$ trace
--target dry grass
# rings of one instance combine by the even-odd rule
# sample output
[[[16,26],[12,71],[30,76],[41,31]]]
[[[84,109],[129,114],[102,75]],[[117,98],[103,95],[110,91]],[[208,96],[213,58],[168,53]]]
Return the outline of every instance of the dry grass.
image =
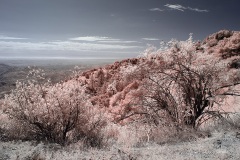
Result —
[[[110,148],[106,150],[101,150],[91,149],[87,151],[80,150],[76,147],[70,146],[62,148],[57,145],[45,145],[41,143],[36,145],[32,143],[28,142],[4,142],[0,143],[0,159],[30,159],[55,160],[60,159],[69,160],[86,159],[84,160],[97,159],[110,159],[114,160],[121,159],[127,160],[134,159],[156,159],[160,160],[169,159],[178,160],[195,159],[199,160],[204,159],[238,159],[240,155],[239,151],[240,143],[239,139],[235,137],[235,132],[230,132],[226,134],[222,133],[215,132],[211,138],[201,139],[197,139],[191,142],[187,142],[177,143],[173,145],[171,144],[160,145],[154,144],[149,144],[143,147],[132,147],[126,148],[119,146],[115,146]]]
[[[238,150],[240,146],[239,131],[240,118],[239,114],[235,114],[235,116],[228,117],[225,121],[213,121],[206,124],[198,131],[192,129],[186,128],[180,132],[173,127],[169,126],[161,126],[155,127],[140,123],[133,123],[123,126],[117,124],[109,123],[103,130],[101,134],[104,135],[104,146],[101,148],[87,148],[83,139],[64,147],[57,144],[50,144],[31,141],[16,141],[0,142],[0,159],[8,159],[12,160],[21,159],[48,160],[61,159],[65,160],[94,159],[112,159],[110,160],[119,159],[127,160],[144,159],[171,159],[175,160],[195,159],[199,160],[204,159],[238,159],[240,155]],[[7,121],[1,121],[1,126],[8,127],[8,132],[4,135],[21,135],[21,132],[15,132],[10,123],[5,119]]]

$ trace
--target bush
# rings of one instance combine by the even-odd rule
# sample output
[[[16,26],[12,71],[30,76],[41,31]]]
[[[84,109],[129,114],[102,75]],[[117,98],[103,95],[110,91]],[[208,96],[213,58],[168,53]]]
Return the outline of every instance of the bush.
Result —
[[[101,145],[102,138],[101,134],[97,134],[103,129],[106,123],[103,117],[95,117],[96,111],[88,101],[88,96],[85,92],[85,88],[81,85],[79,81],[70,81],[66,83],[52,85],[50,81],[44,80],[44,72],[39,69],[32,69],[25,82],[16,82],[16,89],[10,94],[5,96],[4,105],[4,112],[9,115],[9,118],[16,122],[15,125],[20,123],[25,130],[25,138],[35,140],[43,140],[52,143],[58,143],[62,145],[84,138],[87,144],[95,147]],[[14,132],[19,132],[19,127],[16,127]]]
[[[140,94],[136,95],[135,99],[138,99],[138,104],[130,104],[131,108],[138,105],[138,110],[131,110],[121,115],[121,120],[127,119],[141,119],[145,118],[145,122],[159,126],[157,125],[173,126],[180,131],[184,130],[184,126],[197,129],[205,120],[220,117],[226,113],[217,108],[215,104],[220,104],[227,95],[234,96],[238,96],[240,95],[233,91],[233,86],[239,84],[239,79],[235,78],[232,74],[227,72],[227,64],[214,57],[208,53],[203,53],[196,50],[197,46],[192,42],[191,37],[186,41],[171,41],[169,47],[165,50],[152,50],[145,58],[146,62],[135,68],[146,68],[144,72],[144,78],[141,83]],[[137,77],[133,73],[132,76]]]

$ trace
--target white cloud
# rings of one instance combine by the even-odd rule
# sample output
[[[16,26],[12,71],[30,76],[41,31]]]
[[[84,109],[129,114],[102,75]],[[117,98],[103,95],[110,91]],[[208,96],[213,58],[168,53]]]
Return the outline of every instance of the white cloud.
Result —
[[[12,37],[0,35],[0,40],[16,40],[27,39],[29,38],[22,38],[16,37]]]
[[[187,8],[183,6],[178,4],[173,5],[171,4],[166,4],[165,6],[169,8],[181,11],[183,11]]]
[[[153,11],[160,11],[161,12],[165,10],[158,8],[152,8],[148,10]]]
[[[141,38],[144,40],[151,41],[156,41],[160,39],[155,38]]]
[[[119,39],[115,39],[110,37],[106,37],[92,36],[88,36],[84,37],[81,37],[69,38],[70,41],[84,41],[89,42],[102,43],[106,43],[111,44],[115,43],[122,44],[137,43],[140,43],[137,41],[128,41]]]
[[[79,52],[83,51],[92,52],[131,52],[139,50],[143,48],[139,44],[140,42],[135,41],[131,41],[116,39],[109,37],[90,36],[82,37],[69,38],[68,40],[59,40],[42,42],[24,41],[19,41],[22,39],[27,39],[25,38],[18,38],[14,37],[0,36],[0,54],[2,53],[6,54],[7,53],[22,53],[26,51],[75,51]]]
[[[142,48],[142,47],[134,45],[130,45],[112,44],[108,44],[88,43],[84,43],[69,41],[64,41],[44,42],[37,42],[39,43],[33,42],[25,42],[5,41],[0,41],[0,51],[12,50],[18,51],[19,50],[57,50],[62,51],[60,50],[73,51],[99,51],[122,50],[137,49]]]
[[[91,36],[84,36],[86,37],[81,37],[69,38],[69,40],[78,41],[87,41],[91,42],[98,41],[106,41],[117,40],[119,39],[113,39],[109,37],[105,37]]]
[[[60,42],[50,42],[49,44],[58,46],[59,48],[63,48],[65,50],[91,50],[119,50],[126,49],[139,48],[139,46],[119,45],[121,44],[107,44],[91,43],[83,43],[67,41],[64,41]]]
[[[200,12],[210,12],[207,10],[201,10],[197,8],[194,8],[188,7],[188,9],[193,11]]]
[[[117,40],[112,40],[110,41],[100,41],[98,42],[105,43],[116,43],[123,44],[136,43],[141,43],[137,41],[131,41]]]
[[[207,10],[203,10],[196,8],[187,7],[177,4],[166,4],[165,7],[167,7],[171,9],[178,10],[184,12],[185,10],[189,10],[197,12],[210,12]]]

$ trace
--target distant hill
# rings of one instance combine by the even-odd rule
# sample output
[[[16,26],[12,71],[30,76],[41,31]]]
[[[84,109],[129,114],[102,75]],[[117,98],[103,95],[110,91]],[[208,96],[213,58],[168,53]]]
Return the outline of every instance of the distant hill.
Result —
[[[3,81],[3,78],[4,74],[8,73],[11,69],[12,70],[13,67],[9,66],[5,64],[0,64],[0,86],[4,85],[7,83]]]
[[[0,64],[0,76],[1,76],[10,70],[12,67],[5,64]]]

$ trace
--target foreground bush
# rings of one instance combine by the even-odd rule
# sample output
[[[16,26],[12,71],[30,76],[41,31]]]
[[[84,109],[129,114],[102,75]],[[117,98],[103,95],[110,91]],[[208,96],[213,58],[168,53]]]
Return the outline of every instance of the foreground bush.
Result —
[[[5,113],[9,115],[9,118],[15,121],[15,125],[19,125],[23,127],[16,127],[14,131],[16,135],[20,132],[19,128],[24,128],[25,139],[42,140],[53,143],[58,143],[62,145],[81,139],[83,139],[88,146],[100,146],[102,138],[101,131],[104,127],[106,123],[99,111],[94,109],[92,105],[88,101],[88,96],[85,92],[85,88],[77,81],[71,81],[68,83],[52,85],[50,81],[44,82],[44,71],[37,69],[32,69],[26,81],[16,83],[16,89],[10,94],[5,96],[4,105]]]

